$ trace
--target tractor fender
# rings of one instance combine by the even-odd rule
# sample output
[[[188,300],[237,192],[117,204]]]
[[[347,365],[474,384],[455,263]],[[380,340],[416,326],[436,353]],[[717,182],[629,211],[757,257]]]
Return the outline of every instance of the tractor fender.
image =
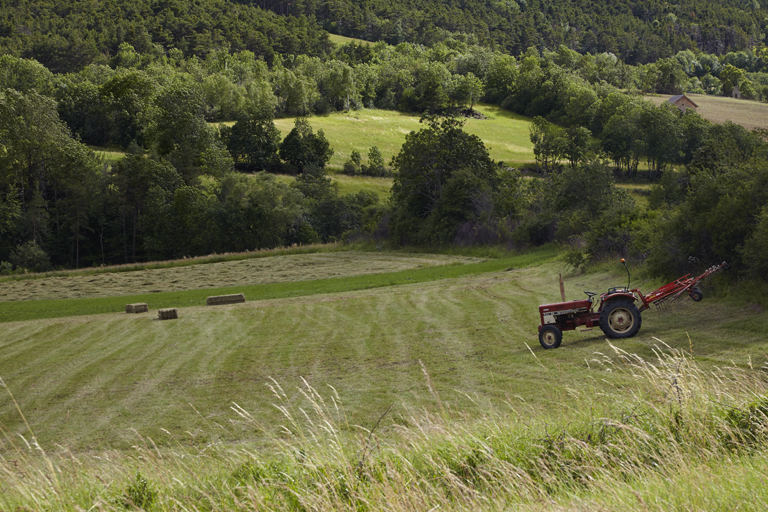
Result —
[[[603,309],[605,305],[615,300],[629,300],[635,302],[637,299],[633,293],[623,292],[617,292],[619,293],[606,294],[601,296],[601,301],[599,311]]]

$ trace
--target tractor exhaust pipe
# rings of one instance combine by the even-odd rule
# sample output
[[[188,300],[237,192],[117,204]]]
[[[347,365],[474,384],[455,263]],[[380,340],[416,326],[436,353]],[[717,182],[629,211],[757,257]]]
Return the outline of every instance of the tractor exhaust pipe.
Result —
[[[627,266],[624,258],[621,258],[621,262],[624,266],[626,271],[627,271],[628,277],[628,284],[626,289],[628,290],[630,289],[631,277],[630,273]]]

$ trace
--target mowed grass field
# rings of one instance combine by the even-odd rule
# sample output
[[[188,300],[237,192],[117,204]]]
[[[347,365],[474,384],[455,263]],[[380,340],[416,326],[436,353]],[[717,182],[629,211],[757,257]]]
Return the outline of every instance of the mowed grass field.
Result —
[[[373,146],[377,146],[387,164],[400,150],[407,134],[422,128],[417,115],[377,109],[364,109],[342,113],[337,113],[309,118],[309,122],[315,131],[322,129],[334,150],[334,154],[329,164],[332,168],[341,168],[350,157],[353,150],[359,151],[365,163],[369,149]],[[512,113],[499,107],[480,104],[474,108],[489,118],[484,120],[466,119],[465,129],[468,133],[475,134],[483,140],[492,158],[497,161],[503,161],[510,165],[533,162],[535,158],[529,136],[530,119]],[[275,119],[275,123],[284,138],[294,126],[294,118]]]
[[[49,300],[122,296],[201,289],[210,289],[335,278],[342,276],[346,277],[456,264],[477,263],[483,260],[477,258],[428,254],[400,254],[381,252],[340,251],[263,257],[248,258],[203,264],[187,265],[168,268],[152,268],[123,272],[107,272],[95,274],[68,274],[28,279],[15,279],[11,277],[0,279],[0,302],[10,301]]]
[[[757,128],[768,128],[768,103],[724,97],[698,94],[686,94],[700,107],[696,110],[702,117],[714,123],[721,124],[727,121],[739,124],[749,130]],[[648,95],[643,97],[657,105],[667,102],[670,96],[666,95]]]
[[[283,418],[270,387],[278,383],[286,392],[287,407],[312,407],[299,390],[305,382],[331,397],[335,392],[343,403],[346,424],[371,428],[388,409],[378,433],[389,436],[416,410],[472,417],[493,409],[506,409],[513,415],[559,418],[574,393],[616,392],[630,383],[631,376],[590,364],[598,353],[612,353],[612,347],[599,330],[566,333],[561,349],[544,351],[537,341],[538,304],[559,301],[558,273],[564,272],[568,299],[579,298],[584,290],[601,291],[626,282],[620,266],[589,274],[569,274],[563,263],[549,259],[539,265],[520,259],[527,266],[446,279],[363,290],[249,302],[232,306],[180,308],[178,321],[157,321],[154,313],[133,316],[119,313],[0,323],[0,374],[45,450],[73,449],[75,453],[109,448],[128,449],[142,436],[161,446],[251,443],[278,436]],[[768,361],[767,312],[759,306],[746,306],[708,298],[696,305],[687,299],[673,315],[646,312],[639,336],[612,344],[651,360],[661,341],[694,355],[701,365],[761,368]],[[9,436],[30,435],[12,401],[0,401],[0,425]],[[232,409],[235,404],[251,414],[255,422],[246,421]],[[632,282],[647,291],[662,283]]]

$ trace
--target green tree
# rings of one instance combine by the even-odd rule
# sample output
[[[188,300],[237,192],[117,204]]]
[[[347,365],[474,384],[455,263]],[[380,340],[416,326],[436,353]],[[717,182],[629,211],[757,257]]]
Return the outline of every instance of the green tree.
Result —
[[[484,90],[482,81],[472,73],[470,72],[463,76],[457,76],[452,98],[460,107],[469,103],[469,111],[471,112],[475,103],[482,97]]]
[[[677,109],[667,105],[656,107],[647,107],[641,110],[638,120],[638,127],[640,128],[643,140],[643,153],[647,159],[652,179],[658,176],[668,164],[682,159],[681,149],[683,148],[684,140],[683,126]]]
[[[8,54],[0,55],[0,89],[6,88],[13,89],[25,94],[34,90],[42,94],[49,94],[53,87],[55,80],[55,76],[44,66],[35,60],[18,58]]]
[[[737,87],[741,88],[747,80],[745,69],[740,69],[730,64],[727,64],[724,69],[720,71],[719,78],[721,82],[721,88],[723,96],[730,96],[734,88]]]
[[[603,128],[601,145],[603,149],[614,162],[619,171],[624,170],[628,178],[637,172],[639,161],[643,148],[643,142],[638,124],[640,111],[632,106],[627,106],[620,109],[608,121]]]
[[[185,179],[186,183],[191,184],[201,172],[201,157],[209,149],[218,147],[214,131],[207,123],[204,116],[205,110],[205,101],[201,90],[197,85],[175,82],[165,87],[158,95],[156,101],[156,110],[152,124],[148,131],[155,150],[171,162]]]
[[[349,160],[345,162],[343,168],[344,174],[351,175],[356,175],[361,173],[362,169],[362,162],[360,153],[356,150],[352,150]]]
[[[500,103],[513,93],[518,72],[514,57],[505,55],[494,54],[489,63],[485,86],[485,97],[488,102]]]
[[[30,240],[18,246],[11,253],[9,259],[11,263],[19,269],[26,269],[35,272],[42,272],[50,269],[50,259],[47,253],[34,240]]]
[[[160,196],[170,199],[178,188],[182,186],[184,182],[181,176],[171,164],[163,159],[146,157],[142,154],[133,154],[127,156],[118,163],[114,171],[116,183],[120,190],[123,203],[121,210],[122,220],[122,226],[123,254],[125,262],[135,262],[140,257],[143,246],[141,237],[146,232],[154,231],[153,227],[154,223],[160,223],[164,220],[152,215],[149,211],[147,204],[153,194],[156,202]],[[159,241],[155,240],[155,246]]]
[[[110,142],[126,148],[133,140],[140,145],[145,145],[145,132],[155,113],[155,99],[161,88],[155,79],[143,71],[136,70],[118,72],[100,87],[101,100],[103,104],[108,124],[108,134],[107,138]]]
[[[282,160],[287,162],[293,172],[301,172],[308,166],[312,165],[323,168],[333,155],[333,150],[325,136],[323,130],[319,130],[316,135],[306,118],[296,118],[294,127],[285,138],[279,147],[279,155]]]
[[[370,176],[386,176],[388,173],[382,156],[380,151],[377,146],[373,146],[369,149],[368,156],[368,163],[362,169],[362,174]]]
[[[752,234],[745,242],[742,252],[748,271],[753,276],[768,281],[768,205],[763,207],[754,230]]]
[[[16,192],[12,187],[4,196],[0,196],[0,234],[12,233],[16,228],[16,222],[21,216],[21,206]]]
[[[559,153],[559,149],[557,138],[557,130],[555,126],[540,116],[535,116],[529,128],[530,139],[534,146],[534,154],[536,159],[537,165],[542,167],[545,171],[549,170],[551,164],[556,162]]]
[[[408,134],[401,150],[393,159],[392,164],[396,172],[392,188],[392,202],[393,206],[392,233],[398,243],[443,243],[452,241],[460,224],[481,215],[482,202],[480,198],[496,189],[498,179],[495,166],[481,140],[477,136],[464,133],[462,121],[452,118],[428,117],[422,120],[427,126],[418,131]]]
[[[574,126],[568,128],[562,138],[563,142],[560,145],[560,152],[562,156],[568,160],[572,168],[574,168],[585,159],[589,150],[591,136],[591,132],[587,128],[580,126]]]
[[[222,141],[231,154],[237,168],[249,172],[254,172],[271,169],[275,165],[280,143],[280,133],[271,119],[261,119],[254,117],[242,117],[231,127],[222,127],[220,131]]]

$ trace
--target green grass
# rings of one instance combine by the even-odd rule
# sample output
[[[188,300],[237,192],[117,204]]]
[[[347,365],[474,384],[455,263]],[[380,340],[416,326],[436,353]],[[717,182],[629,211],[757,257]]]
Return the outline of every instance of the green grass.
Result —
[[[257,416],[268,433],[276,433],[280,420],[267,387],[270,376],[290,390],[301,384],[301,377],[316,387],[333,386],[347,402],[348,423],[371,426],[390,404],[395,403],[394,417],[402,416],[409,407],[435,409],[436,403],[424,385],[423,364],[444,404],[473,416],[491,405],[511,401],[532,413],[546,411],[568,395],[568,389],[595,378],[586,362],[608,347],[600,330],[566,333],[560,350],[541,351],[536,338],[538,321],[537,304],[558,301],[557,273],[566,271],[551,251],[502,260],[357,277],[122,298],[3,303],[4,323],[0,324],[0,360],[4,361],[1,377],[14,393],[41,443],[66,445],[75,450],[127,447],[136,440],[132,428],[165,444],[162,428],[197,445],[217,441],[260,441],[266,433],[236,422],[229,407],[233,401]],[[755,368],[765,364],[768,346],[763,330],[747,326],[765,324],[768,314],[709,298],[700,304],[686,303],[676,314],[664,317],[648,311],[638,337],[614,342],[624,349],[652,359],[656,338],[693,353],[708,364],[727,365],[750,358]],[[115,313],[21,321],[24,317],[95,313],[143,299],[153,307],[180,306],[179,320],[157,321],[154,314],[130,315]],[[583,289],[602,291],[625,281],[618,267],[615,273],[565,275],[568,298],[577,298]],[[199,306],[207,294],[241,291],[251,300],[245,304],[216,307]],[[0,403],[0,425],[13,434],[25,431],[11,403]],[[647,291],[660,283],[635,283]],[[613,386],[625,381],[607,377]]]
[[[341,45],[351,43],[349,42],[354,42],[358,44],[368,45],[373,44],[369,41],[339,35],[333,34],[329,34],[329,40],[333,43],[337,45]]]
[[[487,408],[473,420],[441,398],[422,364],[424,383],[441,413],[411,410],[393,419],[391,432],[377,422],[371,429],[349,424],[343,399],[334,389],[313,387],[306,380],[295,391],[272,382],[272,402],[280,408],[284,426],[261,447],[214,443],[199,448],[167,431],[161,434],[176,441],[172,449],[159,448],[152,438],[137,435],[131,451],[40,455],[9,439],[18,449],[0,471],[0,506],[5,510],[122,510],[126,509],[163,510],[429,510],[665,510],[764,510],[768,494],[764,481],[768,466],[764,418],[759,412],[766,403],[767,384],[753,377],[754,371],[730,369],[708,371],[681,350],[660,349],[655,359],[647,360],[617,349],[591,357],[587,380],[570,388],[551,415],[534,414],[514,397],[501,408]],[[261,430],[261,419],[235,403],[231,411],[237,422]],[[212,419],[209,430],[232,428]],[[553,373],[562,369],[539,362],[539,366]],[[379,419],[391,419],[390,408]],[[609,385],[622,379],[623,386]]]
[[[374,192],[379,198],[380,202],[384,202],[389,198],[393,181],[392,178],[357,176],[349,176],[341,174],[331,175],[332,181],[337,184],[339,193],[344,194],[355,193],[361,191]]]
[[[111,166],[115,165],[121,160],[125,157],[125,152],[112,149],[104,148],[93,146],[89,146],[97,155],[103,158],[105,163]]]
[[[388,178],[357,176],[350,176],[342,174],[330,174],[329,176],[333,182],[337,185],[339,194],[343,195],[363,191],[367,191],[375,193],[379,198],[380,202],[384,202],[389,198],[393,181],[393,178]],[[295,177],[290,175],[276,175],[277,179],[285,184],[289,184],[294,181]]]
[[[697,94],[686,94],[699,106],[697,112],[704,118],[714,123],[721,124],[728,121],[741,125],[749,130],[757,128],[768,128],[768,103],[717,96]],[[659,106],[671,97],[667,95],[649,95],[644,98]]]
[[[558,273],[564,273],[567,298],[625,283],[621,267],[604,265],[586,274],[569,272],[550,250],[511,259],[378,275],[393,286],[355,289],[356,281],[296,283],[299,295],[218,307],[195,306],[181,309],[179,320],[161,322],[148,315],[108,314],[0,323],[0,385],[14,394],[0,401],[0,505],[3,510],[124,510],[126,497],[141,500],[147,510],[241,509],[308,510],[628,510],[760,510],[768,497],[763,481],[768,468],[764,424],[758,415],[742,414],[768,394],[763,370],[768,362],[768,311],[736,300],[712,297],[706,282],[704,302],[685,301],[669,316],[645,311],[641,332],[632,339],[607,341],[600,331],[566,332],[560,349],[545,351],[536,342],[537,304],[559,301]],[[633,284],[647,292],[663,283],[633,280]],[[326,286],[326,293],[306,295]]]
[[[644,208],[648,206],[650,192],[653,185],[646,183],[617,183],[615,187],[625,190],[636,203],[639,207]]]
[[[337,173],[329,175],[333,183],[336,184],[338,191],[341,195],[366,191],[375,193],[383,204],[390,196],[393,179],[381,177],[352,176]],[[294,181],[295,176],[287,175],[276,175],[277,179],[285,184],[289,184]]]
[[[387,165],[400,150],[407,134],[422,128],[419,115],[376,109],[364,109],[359,111],[339,112],[310,118],[309,122],[315,131],[322,129],[335,152],[328,166],[339,170],[350,157],[353,150],[358,150],[366,163],[369,149],[374,146],[378,147]],[[478,104],[475,109],[486,116],[484,120],[466,119],[465,130],[480,137],[487,147],[492,158],[497,161],[502,161],[512,166],[534,162],[533,146],[529,137],[529,119],[492,105]],[[113,164],[123,158],[124,154],[110,149],[93,147],[95,151],[106,158],[108,163]],[[281,118],[274,121],[283,138],[294,126],[295,118]],[[233,125],[233,121],[213,124]]]
[[[405,135],[422,128],[417,115],[377,109],[362,110],[311,117],[308,121],[315,131],[322,129],[334,150],[329,166],[338,169],[349,159],[353,150],[358,150],[365,161],[369,148],[376,145],[381,152],[385,162],[389,163],[392,157],[398,153],[405,140]],[[533,146],[529,138],[529,119],[490,105],[476,105],[476,109],[489,118],[484,120],[468,119],[465,126],[465,130],[480,137],[486,145],[492,158],[511,165],[534,162]],[[284,137],[294,126],[294,118],[275,119],[276,125]]]

